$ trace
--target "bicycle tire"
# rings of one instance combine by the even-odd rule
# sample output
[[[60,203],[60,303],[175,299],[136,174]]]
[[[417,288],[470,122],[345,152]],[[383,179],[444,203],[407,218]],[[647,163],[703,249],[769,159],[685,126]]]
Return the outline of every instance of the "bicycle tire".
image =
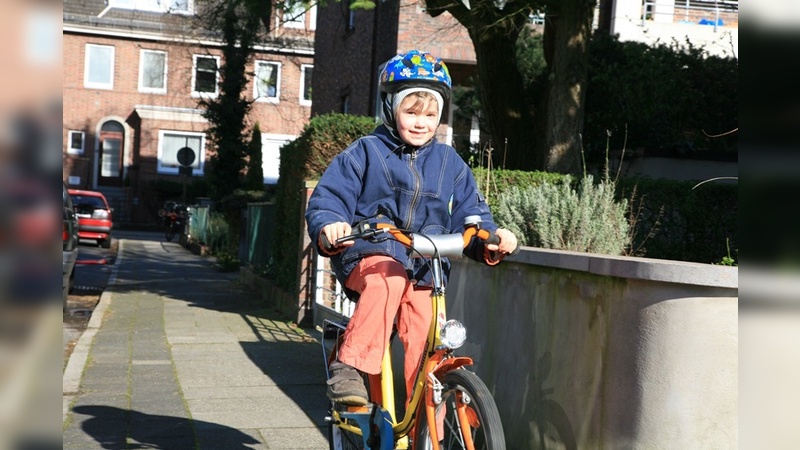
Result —
[[[170,226],[167,231],[165,236],[167,241],[170,242],[171,242],[174,237],[175,233],[174,228]]]
[[[331,423],[329,426],[328,432],[329,450],[364,450],[363,439],[361,436],[344,430],[337,426]]]
[[[458,369],[446,374],[443,381],[442,403],[437,406],[437,416],[442,408],[446,408],[444,418],[444,436],[440,436],[440,448],[444,450],[464,449],[464,439],[457,418],[454,406],[459,392],[466,393],[470,399],[469,407],[476,415],[480,426],[473,428],[471,434],[476,450],[506,450],[505,439],[501,420],[494,399],[483,381],[474,373],[465,369]],[[416,437],[414,441],[414,450],[430,450],[432,446],[427,420],[424,415],[417,418],[418,422]]]

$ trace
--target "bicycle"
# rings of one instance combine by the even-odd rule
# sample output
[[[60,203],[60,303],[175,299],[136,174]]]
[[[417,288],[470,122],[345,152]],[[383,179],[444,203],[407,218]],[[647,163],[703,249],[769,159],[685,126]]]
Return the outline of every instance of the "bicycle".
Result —
[[[164,224],[166,227],[165,238],[167,242],[171,242],[176,234],[181,234],[184,230],[185,222],[189,215],[188,209],[181,204],[173,202],[166,202],[164,208],[159,209],[158,216],[163,219]]]
[[[483,381],[464,367],[474,364],[471,357],[454,355],[453,351],[461,346],[466,339],[466,330],[460,322],[446,319],[445,294],[441,259],[445,257],[456,258],[461,257],[465,248],[474,236],[487,243],[497,243],[498,239],[489,230],[481,229],[479,216],[467,217],[464,234],[424,235],[400,229],[390,224],[378,224],[374,228],[365,223],[359,225],[352,234],[337,240],[336,244],[355,239],[371,240],[385,234],[412,250],[413,256],[428,258],[433,280],[432,294],[433,310],[426,346],[408,405],[400,419],[396,420],[394,389],[390,345],[384,352],[381,374],[367,376],[365,382],[369,395],[369,403],[365,406],[347,406],[331,402],[330,414],[326,419],[329,424],[329,441],[331,450],[352,449],[367,449],[388,450],[393,449],[436,450],[467,449],[505,450],[505,439],[502,424],[494,399]],[[330,378],[329,364],[334,361],[346,324],[326,319],[323,323],[323,335],[334,339],[334,345],[328,350],[325,337],[322,342],[327,377]],[[323,236],[323,244],[327,249],[332,247]]]

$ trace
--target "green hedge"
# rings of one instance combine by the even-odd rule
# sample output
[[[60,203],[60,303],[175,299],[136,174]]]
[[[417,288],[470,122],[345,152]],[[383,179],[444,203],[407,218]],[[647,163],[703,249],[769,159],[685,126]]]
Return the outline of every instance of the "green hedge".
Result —
[[[509,187],[514,186],[520,187],[531,186],[537,186],[544,183],[556,184],[563,180],[574,181],[571,176],[562,174],[536,171],[500,170],[493,170],[489,173],[488,169],[482,168],[472,168],[472,171],[478,185],[479,190],[486,198],[488,203],[491,205],[492,199],[496,198],[500,193],[507,191]]]
[[[585,105],[585,122],[583,138],[587,161],[592,165],[602,165],[607,140],[613,150],[623,149],[687,158],[705,155],[735,158],[738,150],[738,133],[714,137],[738,128],[738,59],[710,56],[700,47],[696,47],[687,42],[672,41],[650,45],[638,42],[621,42],[617,37],[598,32],[590,42],[589,56],[590,60]]]
[[[633,200],[630,206],[635,217],[634,222],[636,234],[633,239],[632,248],[635,254],[652,258],[705,263],[720,263],[730,247],[730,256],[737,261],[739,244],[737,215],[738,209],[738,185],[729,183],[707,183],[692,189],[698,183],[691,181],[657,180],[643,178],[619,179],[617,185],[618,196]]]
[[[280,151],[280,173],[275,195],[276,209],[276,231],[273,236],[274,260],[274,269],[272,273],[276,284],[290,293],[296,293],[299,284],[297,269],[300,257],[295,244],[299,242],[304,228],[304,219],[301,213],[305,181],[318,179],[330,163],[333,157],[340,153],[356,139],[373,131],[376,125],[374,118],[340,114],[336,113],[317,116],[311,119],[299,137],[283,146]]]

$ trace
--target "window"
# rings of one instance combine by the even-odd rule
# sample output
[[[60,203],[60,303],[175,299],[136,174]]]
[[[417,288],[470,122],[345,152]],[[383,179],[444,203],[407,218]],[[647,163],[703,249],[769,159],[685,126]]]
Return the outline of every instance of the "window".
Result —
[[[381,118],[383,106],[383,102],[381,97],[380,76],[386,66],[385,62],[378,66],[377,71],[375,75],[377,81],[378,80],[375,84],[375,93],[374,116],[377,123],[381,123]]]
[[[178,151],[183,148],[187,147],[193,150],[195,155],[195,159],[191,165],[194,174],[201,175],[203,172],[203,168],[205,156],[205,135],[201,133],[161,130],[159,133],[158,156],[158,173],[178,174],[180,166],[177,159]]]
[[[193,89],[192,96],[196,97],[200,96],[215,97],[218,95],[218,77],[219,57],[213,56],[208,56],[194,55],[192,89]]]
[[[264,133],[262,136],[262,168],[265,184],[273,184],[278,183],[280,163],[280,148],[290,141],[294,140],[297,136],[287,135],[268,134]]]
[[[305,28],[306,14],[306,10],[304,4],[295,4],[293,5],[287,5],[286,9],[284,9],[282,21],[285,28],[298,28],[302,29]]]
[[[168,13],[187,14],[193,14],[193,0],[109,0],[108,5],[115,8],[144,11]]]
[[[166,52],[149,50],[140,50],[139,92],[159,93],[166,93],[166,72],[167,56]]]
[[[114,69],[114,47],[110,46],[91,44],[86,45],[84,86],[88,88],[105,89],[109,90],[113,88]]]
[[[85,146],[85,134],[83,131],[69,130],[68,133],[68,154],[83,154]]]
[[[279,99],[280,73],[280,64],[274,62],[256,61],[255,65],[254,98],[258,101],[266,101],[277,102]]]
[[[311,105],[312,99],[312,79],[313,65],[301,65],[301,82],[300,103],[304,105]]]
[[[276,26],[281,26],[288,28],[305,29],[307,26],[309,30],[314,30],[316,27],[316,16],[317,6],[315,5],[308,6],[301,4],[297,4],[289,6],[284,9],[282,17],[276,17]]]
[[[350,95],[348,94],[341,97],[341,113],[344,114],[349,114],[350,110]]]

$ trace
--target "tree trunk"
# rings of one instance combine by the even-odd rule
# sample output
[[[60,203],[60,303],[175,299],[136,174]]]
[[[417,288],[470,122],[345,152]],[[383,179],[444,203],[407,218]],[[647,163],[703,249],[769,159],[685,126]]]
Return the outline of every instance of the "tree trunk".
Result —
[[[591,31],[593,3],[582,0],[560,0],[552,4],[557,8],[554,12],[548,11],[544,34],[545,55],[548,65],[548,80],[546,90],[536,118],[536,129],[540,131],[541,138],[537,143],[537,168],[550,172],[579,174],[583,171],[581,154],[582,148],[581,136],[584,116],[584,103],[588,63],[588,47]]]
[[[489,27],[470,27],[469,32],[475,49],[480,83],[482,100],[492,139],[494,166],[520,170],[531,170],[536,166],[533,151],[534,134],[531,126],[532,120],[523,95],[523,80],[517,68],[516,59],[516,41],[524,22],[520,23],[519,18],[506,17],[494,23]]]

